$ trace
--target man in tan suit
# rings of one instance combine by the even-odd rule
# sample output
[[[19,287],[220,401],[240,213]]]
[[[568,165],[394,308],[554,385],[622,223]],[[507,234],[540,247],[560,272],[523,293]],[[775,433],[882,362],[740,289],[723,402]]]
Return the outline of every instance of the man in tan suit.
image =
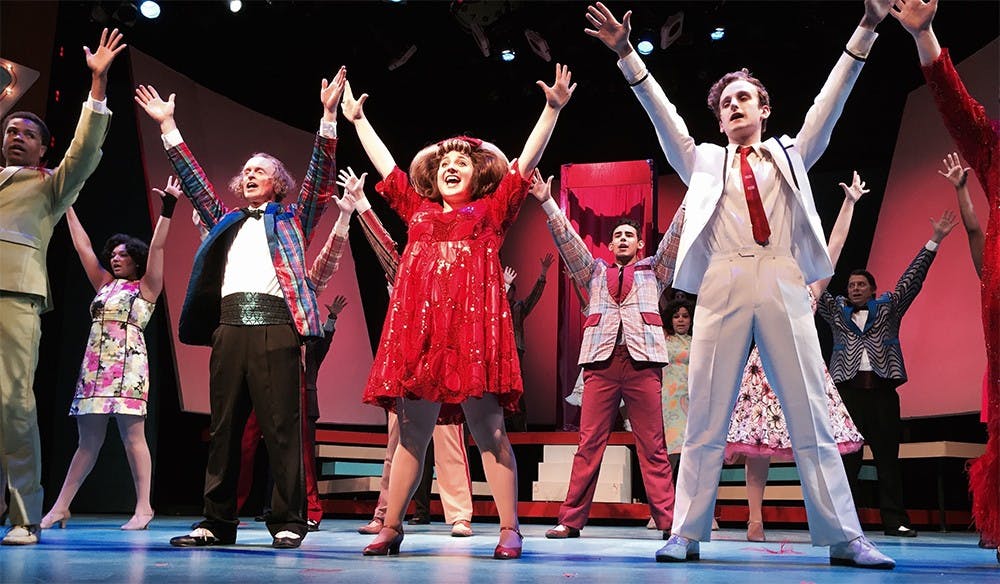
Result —
[[[48,129],[39,117],[27,112],[15,112],[4,118],[2,154],[5,166],[0,171],[0,470],[7,474],[10,491],[10,528],[1,542],[5,545],[29,545],[38,543],[43,496],[40,480],[40,446],[33,386],[40,336],[40,314],[52,309],[46,270],[46,251],[55,225],[74,201],[101,158],[101,148],[110,118],[106,103],[107,72],[114,58],[125,46],[117,29],[110,33],[105,29],[96,53],[84,46],[87,64],[92,72],[91,88],[73,139],[61,163],[53,171],[42,166],[50,136]]]

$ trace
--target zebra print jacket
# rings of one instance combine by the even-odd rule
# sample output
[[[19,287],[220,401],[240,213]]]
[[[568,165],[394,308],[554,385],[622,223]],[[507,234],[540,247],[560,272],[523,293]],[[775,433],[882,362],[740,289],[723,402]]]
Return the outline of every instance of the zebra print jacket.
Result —
[[[817,311],[832,329],[834,343],[829,366],[829,371],[835,382],[840,383],[852,379],[858,372],[863,350],[867,350],[868,358],[874,373],[896,387],[906,382],[907,376],[899,340],[899,331],[901,320],[921,289],[928,270],[936,254],[925,246],[919,252],[899,280],[894,290],[867,301],[868,316],[863,328],[859,329],[852,318],[852,304],[843,296],[833,296],[825,290],[819,299]]]

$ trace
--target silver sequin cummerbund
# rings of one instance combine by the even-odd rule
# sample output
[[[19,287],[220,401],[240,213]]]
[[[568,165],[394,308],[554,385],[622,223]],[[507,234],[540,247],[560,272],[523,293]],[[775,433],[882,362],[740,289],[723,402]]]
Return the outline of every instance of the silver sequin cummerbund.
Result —
[[[239,326],[251,326],[292,324],[293,320],[284,299],[270,294],[254,292],[241,292],[227,295],[221,299],[220,324]]]

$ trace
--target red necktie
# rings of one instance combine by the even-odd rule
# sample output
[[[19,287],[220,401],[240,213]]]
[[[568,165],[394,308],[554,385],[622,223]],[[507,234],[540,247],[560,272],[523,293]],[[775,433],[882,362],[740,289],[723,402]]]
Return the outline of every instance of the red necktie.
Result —
[[[770,235],[770,229],[762,203],[753,172],[748,160],[748,155],[752,148],[748,146],[739,148],[741,156],[740,162],[743,185],[751,222],[753,236],[756,243],[763,246],[768,244]]]

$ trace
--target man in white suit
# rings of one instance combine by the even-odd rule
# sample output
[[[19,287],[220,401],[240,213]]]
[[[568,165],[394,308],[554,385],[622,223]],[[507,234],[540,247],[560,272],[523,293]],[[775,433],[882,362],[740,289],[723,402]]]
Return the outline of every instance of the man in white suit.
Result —
[[[669,162],[689,188],[685,197],[686,220],[680,240],[673,287],[698,295],[689,369],[690,406],[678,480],[672,536],[656,555],[657,561],[676,562],[699,559],[699,541],[708,541],[723,458],[726,434],[751,340],[757,341],[765,371],[784,409],[800,475],[813,545],[830,546],[830,564],[890,569],[895,561],[879,552],[862,534],[844,469],[832,433],[825,399],[822,359],[806,284],[833,274],[806,172],[827,147],[832,130],[876,36],[874,28],[888,12],[892,0],[865,0],[865,15],[808,113],[797,136],[763,141],[761,136],[771,109],[766,88],[745,70],[727,74],[713,86],[707,101],[728,141],[727,147],[695,142],[675,109],[630,44],[630,12],[619,22],[603,4],[588,7],[589,34],[602,41],[619,56],[618,65],[649,116]]]

